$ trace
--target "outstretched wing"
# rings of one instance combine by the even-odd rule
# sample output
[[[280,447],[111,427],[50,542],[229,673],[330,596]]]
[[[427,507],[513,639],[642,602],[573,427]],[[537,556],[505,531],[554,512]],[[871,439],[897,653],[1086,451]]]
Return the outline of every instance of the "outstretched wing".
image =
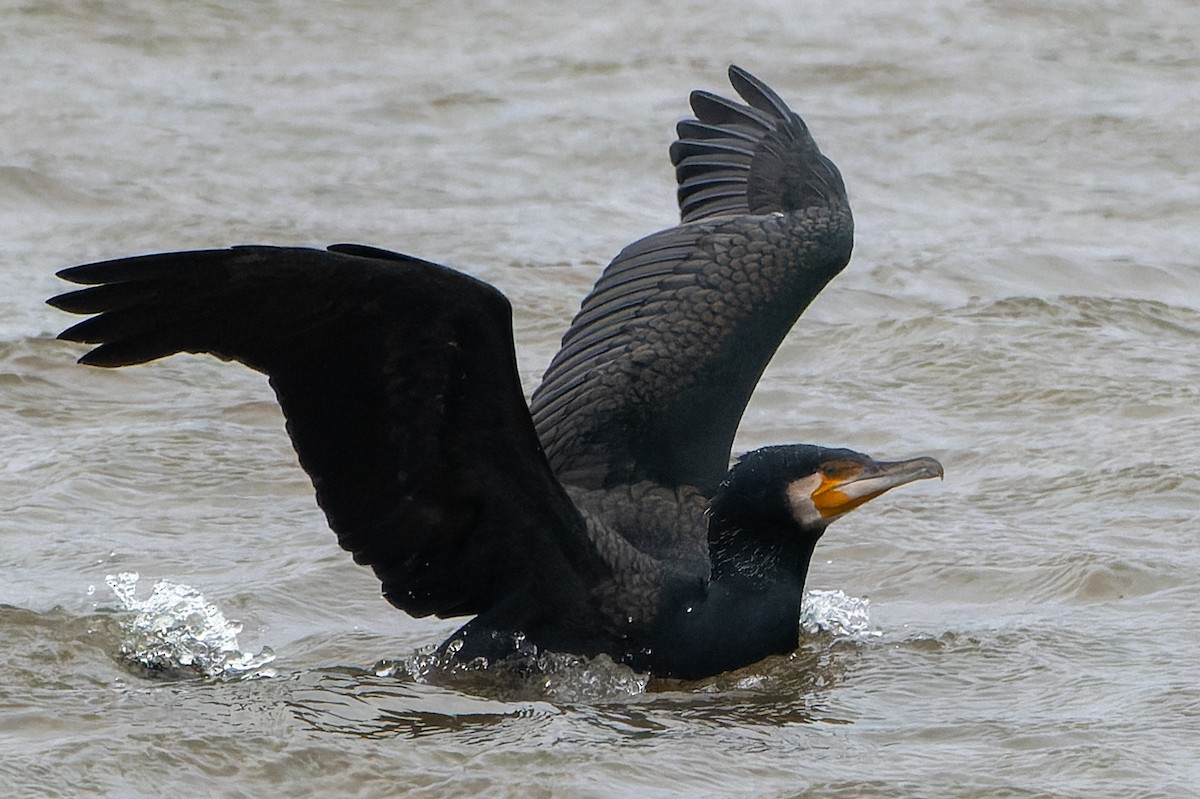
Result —
[[[333,530],[358,563],[372,566],[390,602],[415,615],[455,616],[481,613],[502,600],[531,595],[549,603],[577,599],[601,578],[603,569],[587,539],[584,522],[551,473],[534,432],[517,376],[509,302],[494,288],[448,268],[401,255],[354,245],[339,245],[326,250],[256,247],[150,255],[79,266],[58,273],[65,279],[92,287],[52,298],[51,305],[73,313],[98,314],[64,331],[60,338],[99,345],[81,358],[82,363],[109,367],[140,363],[180,352],[204,352],[239,361],[268,375],[284,411],[290,436]]]
[[[839,171],[819,150],[803,121],[767,86],[738,67],[730,67],[729,78],[746,105],[699,90],[690,95],[695,118],[682,121],[670,153],[677,175],[682,224],[630,244],[612,261],[584,302],[530,403],[535,425],[554,471],[564,483],[592,488],[648,480],[668,486],[693,485],[710,494],[726,473],[734,434],[755,385],[784,336],[814,297],[848,263],[853,239],[852,217]]]

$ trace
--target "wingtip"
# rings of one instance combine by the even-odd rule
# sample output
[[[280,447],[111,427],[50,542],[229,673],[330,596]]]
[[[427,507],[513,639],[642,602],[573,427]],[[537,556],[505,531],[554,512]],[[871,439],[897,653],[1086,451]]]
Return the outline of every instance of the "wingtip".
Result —
[[[84,354],[84,355],[77,359],[77,363],[83,365],[93,367],[110,369],[140,363],[140,361],[128,359],[114,359],[105,357],[105,353],[101,352],[102,347],[97,347]]]
[[[52,307],[63,312],[80,315],[89,314],[95,314],[109,309],[108,305],[101,301],[104,293],[94,285],[89,287],[64,292],[47,299],[45,302]]]
[[[793,115],[791,109],[783,99],[769,86],[763,81],[745,69],[731,64],[728,71],[728,76],[731,84],[739,96],[751,106],[765,113],[781,119],[787,119]]]
[[[88,273],[95,264],[83,264],[68,267],[58,270],[55,274],[56,277],[62,280],[80,285],[92,285],[101,281],[89,277]]]
[[[89,324],[94,317],[89,317],[88,319],[82,320],[66,328],[57,334],[56,339],[62,341],[66,341],[76,343],[93,344],[98,342],[89,337],[87,332]]]

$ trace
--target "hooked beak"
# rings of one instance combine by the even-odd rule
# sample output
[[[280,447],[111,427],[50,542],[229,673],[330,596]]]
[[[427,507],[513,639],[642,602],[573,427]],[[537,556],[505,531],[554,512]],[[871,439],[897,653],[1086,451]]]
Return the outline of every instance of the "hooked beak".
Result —
[[[921,457],[909,460],[890,462],[862,461],[833,461],[821,465],[821,484],[812,493],[812,501],[823,518],[832,519],[843,514],[896,487],[918,480],[936,477],[945,478],[942,464],[930,457]]]

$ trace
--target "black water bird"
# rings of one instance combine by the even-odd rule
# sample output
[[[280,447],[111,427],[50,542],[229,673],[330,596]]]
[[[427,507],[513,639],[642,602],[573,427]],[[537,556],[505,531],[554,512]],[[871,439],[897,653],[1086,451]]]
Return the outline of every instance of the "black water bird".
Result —
[[[80,362],[106,368],[141,363],[180,352],[204,352],[266,373],[285,414],[289,434],[339,544],[376,572],[389,602],[415,616],[475,616],[443,646],[460,658],[504,658],[519,639],[547,650],[611,657],[651,673],[697,679],[796,648],[803,586],[814,547],[830,521],[895,486],[943,473],[931,457],[885,464],[849,450],[797,445],[760,448],[729,468],[732,440],[747,401],[774,351],[806,306],[850,260],[853,222],[841,175],[814,143],[804,122],[768,86],[733,66],[728,75],[743,103],[698,90],[690,98],[695,117],[681,122],[669,155],[677,173],[681,224],[632,243],[616,256],[587,296],[528,406],[517,375],[509,302],[495,288],[444,266],[360,245],[334,245],[325,250],[259,246],[148,255],[66,268],[59,276],[87,287],[49,300],[58,309],[91,316],[59,337],[96,345]]]

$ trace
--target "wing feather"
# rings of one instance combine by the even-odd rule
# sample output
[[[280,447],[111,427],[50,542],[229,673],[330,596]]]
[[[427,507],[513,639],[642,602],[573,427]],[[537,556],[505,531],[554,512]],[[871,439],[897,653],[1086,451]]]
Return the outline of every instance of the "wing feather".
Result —
[[[767,86],[738,67],[730,67],[730,81],[745,103],[700,90],[689,97],[695,118],[682,121],[669,154],[677,175],[681,225],[631,243],[611,262],[582,305],[531,402],[534,421],[555,473],[568,485],[595,488],[648,481],[666,486],[692,485],[711,492],[726,472],[734,433],[750,395],[768,361],[800,313],[849,259],[854,225],[837,168],[821,154],[803,121]]]
[[[92,286],[51,299],[56,308],[94,316],[66,330],[61,338],[98,345],[80,360],[98,366],[123,366],[182,352],[204,352],[239,361],[268,375],[284,411],[289,433],[340,545],[379,576],[388,600],[414,615],[474,615],[529,591],[542,602],[576,602],[604,577],[604,567],[586,533],[584,521],[551,473],[540,448],[520,388],[512,342],[510,305],[500,293],[483,283],[439,265],[358,245],[340,245],[329,250],[259,247],[151,255],[74,267],[59,274],[69,281]]]

